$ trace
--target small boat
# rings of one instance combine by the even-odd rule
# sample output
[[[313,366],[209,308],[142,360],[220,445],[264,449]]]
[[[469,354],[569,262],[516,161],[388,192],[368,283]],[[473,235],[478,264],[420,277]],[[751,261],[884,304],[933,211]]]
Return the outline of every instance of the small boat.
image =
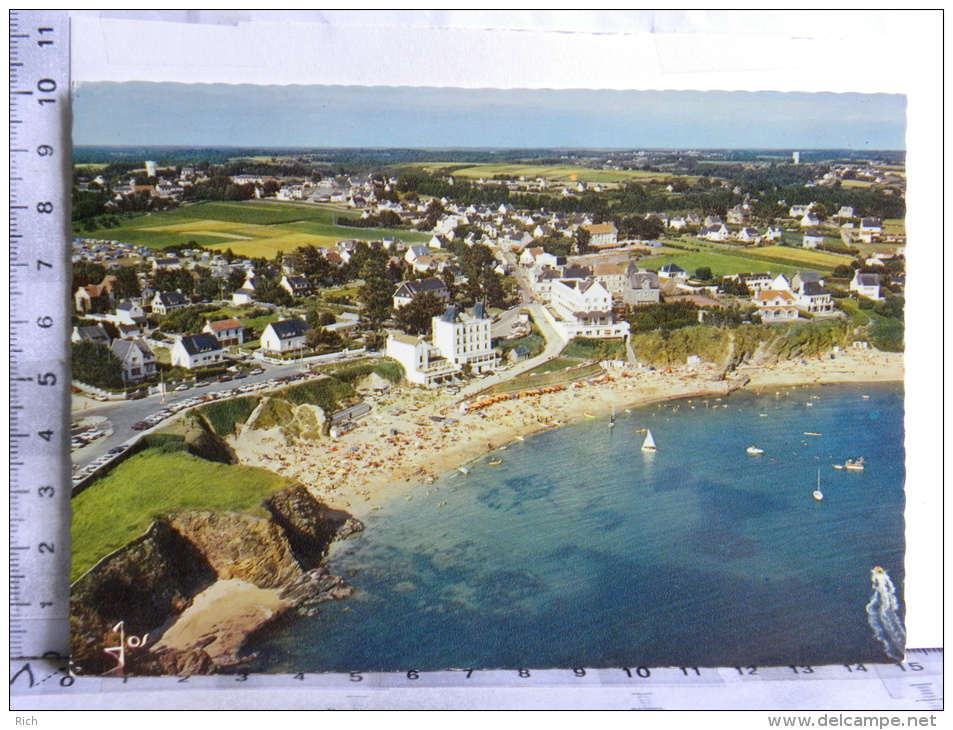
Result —
[[[646,433],[647,430],[645,429],[639,429],[635,432],[638,433]]]
[[[763,454],[764,450],[752,445],[747,448],[746,451],[748,454],[757,455]]]
[[[863,457],[859,457],[858,459],[852,460],[847,460],[844,465],[844,468],[850,470],[860,471],[864,470],[865,466],[865,461]]]
[[[497,460],[495,461],[490,461],[488,465],[492,466],[496,466],[502,464],[502,460]]]
[[[861,398],[864,399],[868,399],[871,397],[867,395],[862,395]],[[882,570],[880,571],[883,572],[882,569],[880,569],[879,567],[874,569],[878,570]]]
[[[813,498],[818,501],[823,501],[824,497],[820,489],[820,469],[818,469],[817,489],[813,491]]]
[[[646,437],[641,447],[641,451],[653,453],[657,451],[657,448],[650,430],[648,430]]]
[[[523,441],[525,441],[525,438],[522,436],[519,435],[515,436],[515,439],[522,442]]]
[[[813,432],[803,432],[803,435],[817,437],[819,437],[823,435],[821,433]]]
[[[811,402],[807,402],[805,405],[808,407],[812,407],[814,404]]]
[[[469,475],[470,472],[468,468],[462,466],[458,468],[459,472],[465,475]]]
[[[615,425],[615,409],[613,405],[612,410],[612,412],[610,416],[609,425],[608,423],[609,428],[613,428]]]
[[[584,413],[583,415],[587,418],[595,418],[595,416],[589,413]]]
[[[835,464],[834,463],[833,468],[840,470],[841,470],[845,467],[844,466],[839,464]]]

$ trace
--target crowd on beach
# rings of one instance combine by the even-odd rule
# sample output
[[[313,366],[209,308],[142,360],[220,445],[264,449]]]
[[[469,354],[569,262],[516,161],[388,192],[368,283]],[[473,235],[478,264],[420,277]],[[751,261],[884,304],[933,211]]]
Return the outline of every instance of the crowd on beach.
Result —
[[[397,495],[412,500],[415,486],[433,483],[439,476],[531,434],[591,416],[604,416],[613,408],[629,408],[673,399],[723,395],[738,384],[738,378],[750,379],[748,387],[783,386],[818,383],[902,380],[902,355],[864,350],[802,360],[788,360],[772,365],[744,365],[728,380],[713,379],[705,366],[683,366],[660,371],[628,365],[606,371],[603,375],[558,389],[518,391],[509,397],[477,397],[461,402],[449,394],[411,387],[394,387],[361,422],[359,427],[334,439],[288,441],[278,430],[242,433],[232,443],[243,464],[262,466],[306,485],[315,496],[331,506],[349,511],[359,517]]]

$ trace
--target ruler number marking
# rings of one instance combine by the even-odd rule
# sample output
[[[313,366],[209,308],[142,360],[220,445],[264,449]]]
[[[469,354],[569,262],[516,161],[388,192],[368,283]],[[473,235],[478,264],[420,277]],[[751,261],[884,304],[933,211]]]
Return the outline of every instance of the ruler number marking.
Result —
[[[51,498],[55,495],[55,490],[53,486],[45,485],[38,487],[38,496],[42,498]]]
[[[48,39],[41,39],[37,41],[37,46],[42,47],[54,44],[54,40]],[[45,33],[52,33],[55,28],[47,27],[42,28],[38,28],[38,31],[41,35]]]
[[[38,547],[38,552],[42,554],[47,553],[52,555],[55,551],[55,547],[53,543],[41,542]]]

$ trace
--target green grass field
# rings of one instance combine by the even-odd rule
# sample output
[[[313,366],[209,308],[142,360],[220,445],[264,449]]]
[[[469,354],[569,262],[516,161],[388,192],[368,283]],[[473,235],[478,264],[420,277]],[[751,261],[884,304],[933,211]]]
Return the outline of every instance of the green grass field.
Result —
[[[552,182],[621,183],[636,180],[642,182],[667,182],[680,176],[689,181],[695,178],[636,170],[600,170],[576,165],[492,164],[478,164],[470,166],[461,166],[457,163],[423,163],[416,165],[429,172],[440,173],[446,170],[455,177],[473,180],[484,178],[491,179],[499,175],[505,175],[517,178],[523,176],[529,181],[541,177]]]
[[[222,511],[246,511],[256,508],[269,493],[294,483],[267,470],[244,466],[232,466],[206,461],[184,452],[164,453],[161,449],[151,448],[129,458],[72,500],[72,552],[71,581],[75,580],[99,560],[144,533],[157,516],[173,511],[195,509]]]
[[[666,264],[675,263],[691,274],[700,267],[709,267],[715,277],[744,273],[760,273],[793,274],[798,272],[798,266],[770,262],[746,255],[748,251],[740,251],[736,254],[718,253],[707,249],[707,251],[664,254],[640,260],[640,266],[657,270]]]
[[[145,246],[157,250],[176,245],[187,245],[191,242],[215,250],[231,250],[240,256],[273,258],[277,252],[288,252],[305,245],[328,247],[343,239],[375,240],[392,235],[410,244],[427,243],[430,235],[399,230],[372,228],[355,228],[334,225],[335,217],[358,218],[357,213],[310,204],[257,200],[240,202],[205,202],[124,220],[118,228],[101,229],[85,235]]]

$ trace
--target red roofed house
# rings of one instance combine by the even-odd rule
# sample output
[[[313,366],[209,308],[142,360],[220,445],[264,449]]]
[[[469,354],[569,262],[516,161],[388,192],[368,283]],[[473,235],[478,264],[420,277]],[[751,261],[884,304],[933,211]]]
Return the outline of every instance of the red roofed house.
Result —
[[[203,332],[213,334],[223,347],[237,346],[243,344],[244,338],[244,327],[239,320],[233,318],[229,319],[216,321],[208,321],[203,329]]]
[[[754,304],[758,307],[763,323],[769,323],[795,321],[798,317],[798,309],[795,305],[796,298],[791,292],[782,290],[764,290],[758,292],[753,299]]]

